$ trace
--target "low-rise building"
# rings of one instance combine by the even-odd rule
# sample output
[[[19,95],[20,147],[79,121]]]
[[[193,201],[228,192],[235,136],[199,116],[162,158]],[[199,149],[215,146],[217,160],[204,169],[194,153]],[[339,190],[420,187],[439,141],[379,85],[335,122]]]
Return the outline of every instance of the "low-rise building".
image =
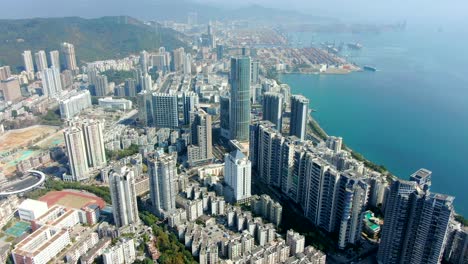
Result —
[[[115,109],[126,111],[131,109],[132,107],[132,101],[125,99],[115,99],[111,97],[106,97],[104,98],[100,98],[98,101],[98,105],[104,108]]]
[[[67,230],[48,226],[42,226],[24,239],[16,245],[12,252],[12,254],[15,264],[28,264],[32,263],[37,264],[45,264],[52,260],[56,256],[67,246],[71,243],[69,233]]]
[[[31,221],[35,220],[44,214],[48,211],[48,208],[47,203],[40,201],[31,199],[27,199],[21,203],[18,207],[18,214],[21,220],[26,221]]]
[[[114,246],[103,251],[103,258],[104,264],[131,264],[135,261],[136,257],[135,247],[133,239],[122,239]]]

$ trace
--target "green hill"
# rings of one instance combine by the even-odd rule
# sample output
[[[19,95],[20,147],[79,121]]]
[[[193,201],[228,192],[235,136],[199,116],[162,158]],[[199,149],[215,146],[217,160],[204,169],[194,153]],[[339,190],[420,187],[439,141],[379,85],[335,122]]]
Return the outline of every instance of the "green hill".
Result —
[[[32,52],[43,49],[47,51],[60,49],[60,43],[67,42],[74,44],[78,63],[82,63],[97,60],[123,57],[132,53],[136,53],[144,49],[150,51],[164,45],[168,51],[178,47],[185,46],[181,39],[180,33],[170,29],[147,25],[133,18],[120,16],[122,17],[105,17],[94,19],[85,19],[76,17],[56,18],[42,18],[11,20],[0,20],[0,64],[10,65],[13,70],[20,70],[23,64],[21,53],[25,50],[32,50]]]

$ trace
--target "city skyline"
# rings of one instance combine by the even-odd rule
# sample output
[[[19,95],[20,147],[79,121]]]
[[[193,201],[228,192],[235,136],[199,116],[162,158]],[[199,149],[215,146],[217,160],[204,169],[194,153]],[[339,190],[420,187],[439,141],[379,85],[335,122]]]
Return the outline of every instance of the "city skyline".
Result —
[[[396,103],[390,116],[378,115],[390,105],[394,89],[377,89],[368,83],[385,85],[432,79],[421,74],[441,66],[427,63],[409,79],[402,78],[392,63],[404,61],[413,54],[416,62],[422,49],[413,50],[410,46],[394,46],[401,37],[413,33],[405,20],[388,24],[341,24],[325,19],[324,24],[284,23],[281,27],[257,23],[265,9],[256,6],[243,9],[245,17],[257,11],[258,17],[241,20],[230,17],[205,21],[197,11],[185,12],[183,23],[173,20],[139,21],[129,17],[112,17],[88,21],[87,32],[96,32],[90,23],[102,23],[94,39],[93,56],[75,39],[58,40],[52,37],[50,47],[38,47],[30,44],[27,36],[16,40],[20,48],[11,48],[21,65],[1,65],[0,70],[0,183],[0,235],[6,239],[0,242],[0,262],[28,263],[73,262],[92,263],[98,258],[109,264],[175,262],[212,264],[243,261],[250,263],[442,263],[463,263],[468,261],[468,234],[462,179],[457,179],[457,152],[453,152],[447,169],[441,173],[440,167],[447,151],[434,152],[422,147],[416,156],[411,142],[429,138],[433,131],[420,130],[417,137],[401,138],[412,133],[418,122],[409,122],[399,131],[377,125],[383,120],[392,124],[396,119],[404,121],[414,112],[403,113],[406,105]],[[381,154],[405,157],[402,153],[414,153],[399,166],[418,166],[410,172],[389,169],[370,160],[376,154],[369,150],[361,155],[357,151],[373,147]],[[349,135],[332,137],[336,123],[366,139],[357,143]],[[85,40],[83,20],[75,19],[74,32]],[[390,131],[400,142],[391,148],[386,145]],[[281,22],[276,9],[266,9],[274,21]],[[430,157],[441,159],[426,166],[419,161]],[[400,100],[409,100],[415,91],[408,90]],[[457,109],[461,96],[451,101],[452,110]],[[113,43],[110,57],[103,42]],[[375,103],[364,98],[381,95]],[[462,79],[455,68],[452,80]],[[420,114],[440,106],[434,103],[434,108],[421,108]],[[440,26],[436,34],[448,36]],[[460,151],[464,151],[462,139],[457,141]],[[359,80],[363,85],[346,86]],[[440,119],[439,127],[451,118]],[[440,60],[432,53],[427,59]],[[368,107],[365,114],[356,109]],[[422,102],[411,100],[416,107]]]

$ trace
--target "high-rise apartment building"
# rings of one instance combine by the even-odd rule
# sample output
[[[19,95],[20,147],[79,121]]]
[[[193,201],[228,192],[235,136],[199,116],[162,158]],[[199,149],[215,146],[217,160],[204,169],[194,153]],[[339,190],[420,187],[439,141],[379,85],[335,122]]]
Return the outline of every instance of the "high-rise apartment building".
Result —
[[[326,146],[330,149],[332,150],[336,153],[340,152],[342,148],[342,145],[343,139],[340,137],[331,136],[327,138],[326,142]]]
[[[177,175],[176,160],[174,156],[167,154],[163,154],[156,157],[148,159],[148,169],[150,180],[150,194],[154,213],[160,216],[164,216],[164,212],[169,212],[175,209],[175,200],[177,192],[176,181]]]
[[[44,50],[41,50],[35,53],[35,57],[36,67],[38,72],[42,72],[44,70],[48,68],[47,58],[46,54]]]
[[[97,75],[95,80],[96,80],[94,84],[94,95],[97,96],[106,96],[109,92],[109,86],[107,76],[103,75]]]
[[[242,202],[248,200],[251,196],[251,163],[248,159],[243,153],[238,150],[235,150],[230,153],[225,155],[224,181],[228,185],[233,189],[234,198],[235,202]]]
[[[189,53],[187,53],[185,57],[183,69],[183,73],[189,75],[191,74],[192,55]]]
[[[362,225],[366,208],[369,189],[368,185],[365,181],[363,176],[353,171],[348,171],[341,174],[338,184],[334,201],[335,213],[333,216],[335,223],[335,230],[339,233],[338,241],[338,245],[342,250],[349,244],[356,244],[361,239]],[[323,184],[326,186],[327,183]]]
[[[0,80],[0,96],[3,100],[13,102],[15,102],[22,98],[21,90],[20,85],[18,78],[14,77],[10,77],[10,78],[4,80]]]
[[[67,151],[68,156],[71,175],[71,180],[76,181],[80,181],[85,180],[89,178],[89,169],[87,157],[86,152],[86,147],[83,133],[81,127],[71,126],[64,130],[65,143]]]
[[[50,57],[51,67],[53,67],[59,70],[59,73],[61,70],[60,59],[59,55],[59,51],[58,50],[54,50],[49,52]]]
[[[32,54],[30,50],[25,50],[22,54],[24,65],[25,70],[28,75],[28,79],[31,80],[35,79],[34,78],[34,66],[33,61]]]
[[[64,42],[64,43],[61,44],[62,52],[64,55],[65,69],[71,70],[74,74],[78,73],[79,69],[76,61],[76,57],[74,45],[69,43]]]
[[[49,97],[58,97],[62,91],[61,77],[59,72],[57,68],[51,67],[53,68],[47,68],[40,72],[41,75],[42,85],[44,95],[48,96]]]
[[[291,98],[291,108],[290,131],[290,135],[296,136],[302,140],[305,140],[307,131],[306,127],[308,119],[308,110],[309,100],[305,97],[301,95],[293,95]]]
[[[178,127],[179,123],[178,116],[178,99],[176,94],[153,93],[152,98],[152,102],[153,118],[154,126],[161,128],[174,128]]]
[[[191,144],[187,147],[188,158],[188,163],[193,164],[200,162],[208,161],[213,158],[212,149],[212,129],[211,116],[201,109],[198,109],[192,112],[191,130]]]
[[[105,166],[107,162],[105,154],[104,141],[104,125],[103,121],[95,120],[84,120],[82,124],[82,129],[86,146],[87,157],[88,161],[88,165],[91,167],[100,167]]]
[[[135,97],[137,93],[137,87],[136,80],[131,78],[129,78],[125,80],[124,88],[124,92],[125,96],[131,97]]]
[[[153,67],[156,67],[157,70],[160,71],[166,72],[168,69],[167,61],[166,60],[166,56],[165,52],[161,54],[162,53],[159,53],[151,56],[152,59]]]
[[[152,85],[152,76],[146,73],[140,77],[140,82],[141,90],[143,91],[147,91],[149,92],[153,90]]]
[[[249,141],[250,114],[251,110],[250,99],[250,79],[251,75],[250,70],[251,66],[249,57],[239,57],[237,58],[231,58],[231,66],[230,79],[231,91],[230,112],[229,116],[230,122],[230,134],[231,138],[240,141]]]
[[[281,172],[280,167],[280,162],[275,161],[274,157],[279,156],[280,150],[281,145],[284,139],[281,135],[277,130],[273,129],[273,124],[269,122],[264,122],[259,125],[257,135],[255,141],[256,142],[252,142],[252,147],[257,148],[251,150],[253,155],[257,157],[251,159],[253,163],[256,167],[257,175],[262,179],[264,183],[268,184],[272,184],[273,186],[280,187],[281,180],[280,175]]]
[[[137,205],[137,197],[135,185],[135,178],[134,171],[129,168],[125,166],[121,168],[120,167],[120,171],[114,171],[110,173],[109,178],[109,184],[112,201],[113,213],[115,225],[118,227],[126,226],[131,224],[135,224],[139,222],[138,210]]]
[[[383,226],[378,254],[378,262],[383,264],[398,263],[440,263],[442,259],[442,255],[447,238],[448,232],[448,225],[453,213],[453,202],[454,198],[446,195],[431,193],[427,190],[423,190],[417,181],[396,180],[391,186],[387,198],[385,205],[385,222]]]
[[[0,81],[5,80],[11,77],[11,70],[10,66],[1,66],[0,69]]]
[[[149,54],[144,50],[140,52],[139,62],[141,70],[142,70],[143,74],[146,74],[148,72],[149,62]]]
[[[448,263],[459,264],[463,264],[468,263],[468,228],[464,226],[459,225],[451,229],[446,245],[444,254],[444,258]]]
[[[186,59],[184,48],[181,47],[181,48],[174,49],[172,52],[171,69],[172,71],[181,72],[182,72],[184,68],[184,64]]]
[[[264,94],[263,99],[263,120],[267,120],[273,123],[278,131],[281,132],[282,126],[282,117],[283,101],[283,97],[281,94],[272,92],[268,92]]]

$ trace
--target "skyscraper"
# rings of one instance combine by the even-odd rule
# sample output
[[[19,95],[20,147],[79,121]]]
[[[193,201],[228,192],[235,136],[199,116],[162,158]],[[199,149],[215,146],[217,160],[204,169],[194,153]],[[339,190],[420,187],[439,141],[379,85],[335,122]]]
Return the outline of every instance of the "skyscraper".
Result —
[[[230,122],[230,134],[231,138],[240,141],[248,141],[249,139],[250,111],[251,113],[250,96],[250,79],[251,75],[250,70],[251,66],[249,57],[239,57],[237,58],[231,58],[231,62],[230,83],[231,87],[230,116],[229,114]]]
[[[230,107],[230,100],[229,96],[221,96],[220,99],[220,121],[221,135],[225,138],[230,138],[230,131],[229,127],[230,123],[229,117]]]
[[[51,68],[47,68],[43,70],[40,74],[41,74],[42,85],[44,95],[48,96],[49,97],[55,97],[59,96],[62,91],[62,88],[60,75],[59,70],[53,67]]]
[[[191,71],[192,57],[190,53],[187,53],[185,56],[183,69],[183,73],[186,74],[190,75],[191,73]]]
[[[178,105],[177,96],[178,95],[174,94],[154,93],[152,97],[153,121],[155,126],[161,128],[174,128],[178,127]]]
[[[260,82],[259,75],[260,65],[259,61],[255,61],[257,60],[253,61],[252,60],[251,67],[251,82],[254,84],[258,84]]]
[[[243,153],[238,150],[235,150],[230,153],[225,155],[225,167],[224,171],[225,177],[224,179],[226,184],[230,186],[233,190],[235,202],[241,202],[246,200],[251,197],[251,163],[248,159]]]
[[[127,78],[125,81],[124,88],[124,92],[125,96],[134,97],[135,97],[137,93],[136,90],[136,80],[131,78]]]
[[[148,159],[148,169],[150,180],[150,194],[154,212],[161,217],[166,212],[172,211],[175,207],[175,200],[177,191],[176,182],[177,173],[176,164],[176,160],[173,155],[163,154],[162,155]]]
[[[59,51],[57,50],[52,50],[54,51],[50,51],[49,56],[50,54],[50,58],[51,66],[54,67],[59,70],[60,73],[61,69],[60,62]]]
[[[34,79],[34,66],[33,61],[32,54],[30,50],[25,50],[22,54],[24,65],[25,71],[27,72],[29,81]]]
[[[120,167],[120,171],[114,171],[110,173],[109,180],[109,185],[112,202],[114,220],[116,227],[122,227],[127,225],[134,224],[139,222],[135,185],[135,177],[134,172],[130,169],[125,166],[121,168]]]
[[[72,178],[70,180],[76,181],[80,181],[85,180],[89,178],[89,170],[87,158],[86,153],[86,149],[85,145],[84,136],[80,127],[72,126],[64,130],[65,143],[67,151],[69,162],[70,169]]]
[[[97,120],[85,120],[82,125],[82,129],[86,146],[87,158],[89,167],[100,167],[105,166],[107,162],[105,154],[104,141],[104,122]]]
[[[148,64],[149,57],[148,53],[144,50],[140,52],[140,55],[139,60],[141,71],[142,69],[143,74],[146,74],[148,72],[149,62]]]
[[[398,263],[440,263],[448,232],[448,224],[453,213],[453,197],[422,190],[416,181],[396,180],[391,186],[385,205],[385,222],[383,226],[380,245],[377,258],[379,263],[385,264]]]
[[[224,45],[220,44],[217,44],[216,46],[217,56],[217,60],[220,61],[223,59],[224,53]]]
[[[192,164],[199,162],[210,160],[213,158],[212,149],[212,129],[211,116],[201,109],[198,109],[191,113],[193,117],[191,123],[191,145],[189,145],[187,149],[188,155],[188,162]]]
[[[145,90],[137,94],[138,112],[138,116],[139,124],[143,126],[154,126],[153,117],[152,96],[150,92],[149,92]]]
[[[282,117],[283,101],[283,97],[281,94],[272,92],[268,92],[264,94],[263,101],[263,120],[267,120],[273,123],[278,131],[281,132],[282,126]]]
[[[184,92],[182,96],[183,103],[183,107],[184,123],[186,125],[190,124],[190,120],[191,118],[190,116],[193,111],[195,111],[196,106],[197,106],[199,101],[198,96],[196,93],[192,92]]]
[[[140,77],[140,82],[142,92],[144,90],[149,92],[154,89],[152,89],[152,76],[146,73]]]
[[[291,110],[290,131],[290,135],[296,136],[302,140],[305,140],[307,130],[306,127],[308,119],[308,110],[309,100],[301,95],[293,95],[291,98]]]
[[[78,73],[79,69],[76,61],[76,57],[74,45],[69,43],[64,42],[61,46],[62,47],[62,51],[64,55],[65,61],[65,69],[71,70],[74,74]]]
[[[36,67],[38,72],[42,72],[44,70],[48,68],[47,59],[46,54],[44,50],[41,50],[35,53],[35,55]]]

